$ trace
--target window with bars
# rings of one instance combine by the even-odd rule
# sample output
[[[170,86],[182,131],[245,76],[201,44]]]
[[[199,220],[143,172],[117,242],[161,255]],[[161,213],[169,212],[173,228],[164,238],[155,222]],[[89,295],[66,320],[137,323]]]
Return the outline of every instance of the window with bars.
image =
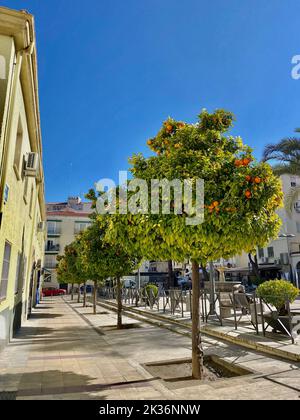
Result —
[[[10,263],[11,251],[11,245],[9,242],[5,242],[4,254],[3,258],[2,269],[1,279],[0,286],[0,299],[5,299],[7,295],[7,291],[9,274]]]

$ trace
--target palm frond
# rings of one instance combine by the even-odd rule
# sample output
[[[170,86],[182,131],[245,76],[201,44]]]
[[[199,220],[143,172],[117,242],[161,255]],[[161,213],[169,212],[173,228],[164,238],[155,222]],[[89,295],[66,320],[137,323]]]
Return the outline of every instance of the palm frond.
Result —
[[[289,216],[291,216],[293,208],[295,201],[297,201],[300,194],[300,186],[298,186],[290,189],[288,193],[285,195],[284,202],[284,206],[286,211]]]
[[[295,162],[300,164],[300,138],[295,137],[286,138],[282,139],[279,143],[275,144],[270,144],[265,147],[263,154],[263,161],[273,160],[277,160],[283,162],[291,162],[289,163]]]

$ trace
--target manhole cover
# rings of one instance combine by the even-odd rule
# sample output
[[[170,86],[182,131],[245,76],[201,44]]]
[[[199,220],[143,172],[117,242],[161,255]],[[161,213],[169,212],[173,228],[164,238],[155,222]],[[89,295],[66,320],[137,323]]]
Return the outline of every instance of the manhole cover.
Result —
[[[0,400],[16,400],[17,392],[13,391],[2,391],[4,392],[0,392]]]

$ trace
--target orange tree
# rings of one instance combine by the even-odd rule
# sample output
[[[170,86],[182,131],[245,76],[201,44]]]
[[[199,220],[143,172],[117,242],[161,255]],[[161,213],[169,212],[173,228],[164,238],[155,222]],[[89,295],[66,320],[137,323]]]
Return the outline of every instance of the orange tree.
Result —
[[[80,238],[80,257],[82,265],[89,274],[95,281],[94,300],[94,309],[96,304],[95,300],[96,296],[95,292],[98,281],[103,281],[110,277],[116,279],[117,293],[117,327],[122,329],[122,311],[121,288],[121,277],[127,275],[131,274],[136,267],[139,261],[139,252],[131,253],[127,251],[121,243],[117,244],[108,243],[105,239],[108,219],[104,215],[97,218],[93,217],[94,220],[90,227],[83,232]],[[86,196],[92,198],[91,193]]]
[[[142,214],[110,215],[106,238],[112,243],[121,243],[132,250],[138,249],[145,258],[182,261],[189,258],[192,262],[193,313],[192,320],[192,369],[194,378],[201,378],[203,370],[203,353],[201,344],[199,306],[199,263],[205,266],[208,262],[223,257],[228,258],[245,251],[254,253],[257,246],[263,246],[279,234],[280,220],[275,211],[282,203],[281,183],[268,164],[256,162],[249,147],[243,144],[241,137],[232,136],[227,133],[233,123],[233,114],[221,109],[211,114],[204,110],[200,114],[198,123],[194,124],[176,121],[170,118],[164,122],[157,135],[147,141],[148,146],[156,155],[145,158],[142,154],[134,155],[130,160],[133,177],[146,180],[149,187],[152,179],[183,180],[189,179],[194,182],[198,179],[204,179],[204,223],[195,225],[187,225],[187,213],[175,214],[172,201],[170,214]]]
[[[58,280],[63,283],[72,284],[72,290],[71,292],[72,296],[73,301],[73,288],[74,284],[78,284],[78,303],[80,299],[80,285],[88,280],[88,274],[81,263],[80,257],[79,242],[79,238],[70,244],[65,247],[64,254],[57,257],[58,264],[57,269]]]

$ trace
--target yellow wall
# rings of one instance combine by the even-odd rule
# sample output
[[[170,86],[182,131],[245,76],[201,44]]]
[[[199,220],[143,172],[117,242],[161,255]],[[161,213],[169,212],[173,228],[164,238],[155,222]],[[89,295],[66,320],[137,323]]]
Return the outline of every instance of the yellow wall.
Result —
[[[23,174],[22,167],[23,156],[30,152],[35,139],[30,139],[27,125],[28,117],[24,105],[23,86],[21,86],[20,77],[16,77],[11,89],[7,89],[6,99],[12,99],[8,114],[4,112],[2,127],[7,126],[6,141],[4,145],[4,130],[1,131],[0,156],[4,155],[1,161],[1,181],[9,186],[9,194],[7,202],[2,205],[2,221],[0,231],[0,283],[1,278],[5,241],[11,242],[11,252],[8,287],[6,299],[0,301],[0,344],[7,340],[11,334],[15,307],[23,301],[22,311],[23,319],[27,316],[29,287],[32,265],[40,260],[43,267],[45,233],[37,230],[38,223],[42,220],[44,212],[43,205],[38,198],[38,189],[43,187],[43,179],[39,181],[32,177],[28,177],[27,194],[25,194],[26,179]],[[24,288],[15,296],[15,283],[17,267],[18,252],[23,252],[26,258],[25,277]],[[0,54],[11,58],[15,55],[13,38],[0,35]],[[14,167],[14,161],[17,133],[19,121],[21,121],[23,136],[19,172]],[[8,61],[10,67],[8,74],[9,76],[12,69],[12,59]],[[0,109],[5,109],[4,103],[0,103]],[[2,101],[5,98],[1,94]],[[33,193],[31,201],[31,190]]]

